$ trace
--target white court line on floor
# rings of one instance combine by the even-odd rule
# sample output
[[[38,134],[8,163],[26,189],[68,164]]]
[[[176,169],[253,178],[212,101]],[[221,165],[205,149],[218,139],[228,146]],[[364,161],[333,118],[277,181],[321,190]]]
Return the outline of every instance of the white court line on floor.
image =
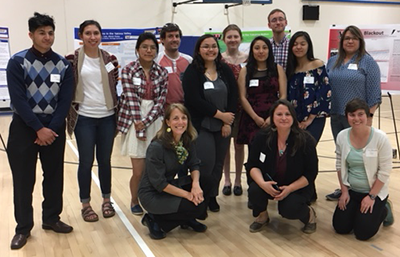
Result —
[[[113,206],[116,211],[117,214],[125,226],[139,246],[144,253],[147,257],[155,257],[155,256],[147,245],[129,221],[128,219],[119,206],[114,200],[111,196],[110,200],[114,203]],[[71,140],[67,140],[67,142],[71,149],[75,154],[79,159],[79,155],[78,151],[72,143]],[[94,172],[92,170],[92,178],[93,180],[99,188],[100,190],[100,183],[98,178]]]

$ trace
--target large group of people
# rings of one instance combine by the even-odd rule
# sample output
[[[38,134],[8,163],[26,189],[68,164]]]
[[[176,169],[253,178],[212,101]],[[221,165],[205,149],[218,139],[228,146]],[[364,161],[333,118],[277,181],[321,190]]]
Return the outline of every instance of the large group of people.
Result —
[[[14,113],[10,128],[7,151],[13,178],[16,227],[10,249],[20,249],[25,245],[33,227],[32,197],[38,154],[42,163],[43,181],[42,228],[68,234],[74,229],[60,220],[62,208],[64,150],[67,130],[70,136],[74,133],[79,153],[78,178],[82,220],[95,223],[100,218],[91,204],[91,169],[96,155],[102,199],[101,214],[106,219],[116,214],[111,201],[111,156],[117,131],[121,134],[121,155],[130,157],[133,170],[129,185],[131,195],[129,207],[132,214],[143,215],[142,224],[148,227],[151,239],[166,238],[166,233],[179,226],[197,232],[205,232],[208,226],[198,221],[207,219],[207,211],[217,212],[221,210],[217,200],[223,171],[225,176],[222,194],[243,195],[241,168],[245,167],[248,187],[248,206],[256,220],[249,226],[250,232],[259,232],[271,221],[267,209],[269,201],[277,201],[279,214],[284,218],[302,221],[304,233],[313,233],[317,230],[316,212],[311,205],[317,198],[315,180],[318,174],[318,158],[316,146],[322,135],[327,117],[331,117],[331,128],[336,147],[336,167],[340,188],[326,198],[339,201],[333,215],[333,228],[339,235],[353,232],[358,240],[366,240],[374,236],[381,226],[390,226],[394,222],[388,188],[391,166],[391,145],[385,133],[372,127],[373,114],[381,102],[379,66],[365,50],[365,42],[361,31],[355,26],[346,27],[341,37],[338,54],[330,58],[326,67],[322,61],[314,57],[312,39],[306,31],[298,31],[290,37],[284,33],[288,18],[281,9],[273,9],[268,16],[268,26],[273,32],[272,39],[257,35],[251,42],[248,54],[239,50],[243,34],[237,25],[231,24],[224,29],[222,37],[227,49],[222,54],[217,38],[209,33],[199,37],[194,48],[193,57],[179,52],[182,32],[178,25],[169,22],[161,28],[160,37],[165,50],[159,54],[159,45],[154,33],[145,32],[139,35],[135,48],[137,59],[124,66],[121,73],[122,94],[117,97],[118,62],[115,56],[100,48],[102,30],[98,21],[86,20],[80,25],[78,34],[83,43],[81,47],[63,57],[52,51],[55,27],[53,17],[37,13],[29,19],[29,34],[34,46],[12,56],[7,67],[7,81]],[[234,141],[235,179],[232,185],[230,177],[230,138]],[[244,166],[244,145],[248,145],[248,159]]]

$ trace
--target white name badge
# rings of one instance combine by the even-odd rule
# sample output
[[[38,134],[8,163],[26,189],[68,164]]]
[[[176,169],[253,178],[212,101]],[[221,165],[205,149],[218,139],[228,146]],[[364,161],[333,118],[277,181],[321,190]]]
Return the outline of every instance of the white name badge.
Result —
[[[304,77],[303,83],[306,84],[314,84],[314,77]]]
[[[168,72],[169,73],[173,73],[173,71],[172,67],[165,67],[165,68]]]
[[[251,81],[250,79],[249,86],[250,87],[258,87],[259,85],[259,80],[257,79],[252,79]]]
[[[133,84],[139,86],[137,85],[141,85],[141,79],[136,77],[134,77],[133,80]]]
[[[349,64],[348,69],[353,70],[358,70],[358,68],[357,64]]]
[[[241,68],[245,67],[247,63],[240,63],[240,66]]]
[[[105,65],[105,67],[108,73],[109,72],[111,71],[114,70],[115,67],[110,61],[109,63]]]
[[[259,160],[263,163],[264,163],[266,156],[264,153],[260,152]]]
[[[55,83],[60,83],[60,75],[58,74],[51,74],[50,77],[50,82]]]
[[[206,90],[210,89],[214,89],[214,84],[211,82],[205,82],[204,85],[204,89]]]
[[[367,149],[366,152],[366,157],[376,157],[378,156],[378,152],[377,149]]]

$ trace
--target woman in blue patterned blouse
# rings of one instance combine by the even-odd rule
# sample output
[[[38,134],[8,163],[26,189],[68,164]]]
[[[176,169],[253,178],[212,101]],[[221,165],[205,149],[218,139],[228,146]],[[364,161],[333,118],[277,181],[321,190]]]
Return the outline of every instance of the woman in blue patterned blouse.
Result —
[[[300,128],[305,129],[313,136],[318,143],[324,129],[326,118],[329,115],[331,106],[330,98],[331,94],[331,89],[328,76],[324,64],[321,60],[314,58],[312,41],[308,33],[303,31],[299,31],[294,34],[289,43],[289,47],[287,68],[286,72],[288,80],[288,100],[292,103],[295,108]]]
[[[367,102],[370,109],[368,120],[368,126],[372,126],[372,117],[381,100],[380,69],[373,57],[368,54],[365,48],[365,42],[362,33],[358,27],[350,25],[344,30],[341,37],[338,52],[339,53],[329,59],[327,65],[327,71],[329,75],[332,88],[331,126],[333,137],[336,143],[336,138],[339,132],[344,129],[350,127],[345,115],[345,106],[352,99],[359,98]],[[326,196],[328,200],[338,200],[341,194],[340,190],[334,190],[336,191]]]

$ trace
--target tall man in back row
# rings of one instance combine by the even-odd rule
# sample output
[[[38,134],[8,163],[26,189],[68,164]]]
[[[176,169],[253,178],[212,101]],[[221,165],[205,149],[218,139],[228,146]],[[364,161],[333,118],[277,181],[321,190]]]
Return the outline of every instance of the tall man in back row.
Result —
[[[29,36],[33,43],[32,47],[15,54],[8,62],[7,71],[7,80],[13,113],[13,118],[10,125],[7,152],[13,178],[14,196],[14,213],[17,224],[14,237],[11,242],[11,249],[19,249],[25,245],[32,229],[34,224],[33,218],[32,195],[36,177],[36,166],[38,155],[40,159],[43,172],[43,179],[42,188],[44,199],[42,203],[42,229],[52,230],[58,233],[69,233],[74,229],[60,220],[63,204],[62,198],[63,190],[63,175],[65,140],[65,119],[71,103],[74,83],[72,68],[67,60],[51,50],[54,40],[55,27],[53,18],[47,15],[43,15],[35,12],[33,17],[29,18]]]
[[[183,91],[182,86],[181,77],[183,73],[186,69],[188,65],[192,62],[192,57],[183,53],[179,52],[179,47],[181,42],[182,32],[178,25],[173,23],[166,23],[162,28],[160,34],[160,40],[164,47],[164,52],[161,52],[157,58],[157,63],[168,70],[168,91],[166,99],[165,109],[172,103],[183,103],[184,99]]]
[[[268,18],[268,27],[273,31],[273,36],[270,40],[272,45],[273,53],[275,59],[275,63],[281,65],[286,71],[288,53],[289,41],[285,33],[285,28],[287,24],[286,14],[280,9],[274,9],[269,13]]]

